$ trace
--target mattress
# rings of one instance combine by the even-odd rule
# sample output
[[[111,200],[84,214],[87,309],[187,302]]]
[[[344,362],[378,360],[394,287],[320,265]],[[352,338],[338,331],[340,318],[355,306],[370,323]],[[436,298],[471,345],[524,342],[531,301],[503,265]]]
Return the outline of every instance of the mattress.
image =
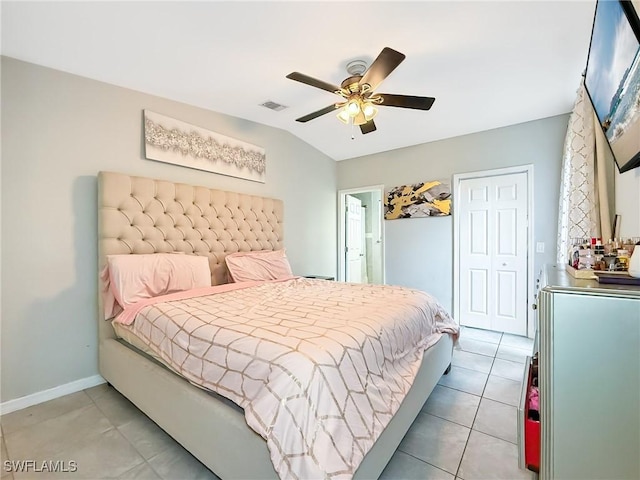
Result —
[[[338,283],[321,280],[296,278],[278,282],[263,282],[252,286],[239,284],[232,289],[218,287],[157,298],[126,310],[114,323],[117,335],[157,359],[193,383],[230,399],[244,409],[247,424],[266,440],[274,467],[281,478],[351,478],[363,458],[399,407],[413,382],[425,350],[445,334],[457,335],[457,326],[440,304],[426,293],[400,287]]]

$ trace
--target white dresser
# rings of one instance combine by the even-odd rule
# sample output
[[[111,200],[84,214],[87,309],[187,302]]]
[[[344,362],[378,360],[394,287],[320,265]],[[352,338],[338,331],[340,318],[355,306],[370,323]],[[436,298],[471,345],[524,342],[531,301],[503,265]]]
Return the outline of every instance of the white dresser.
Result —
[[[640,479],[640,287],[601,284],[594,280],[578,280],[567,274],[563,267],[549,266],[541,274],[537,298],[537,337],[535,347],[539,352],[541,452],[540,478],[545,479]]]

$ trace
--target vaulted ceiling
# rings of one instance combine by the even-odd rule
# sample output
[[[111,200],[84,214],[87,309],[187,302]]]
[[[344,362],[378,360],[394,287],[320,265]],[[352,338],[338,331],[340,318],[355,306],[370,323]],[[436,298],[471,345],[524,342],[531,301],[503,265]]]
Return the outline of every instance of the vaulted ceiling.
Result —
[[[287,130],[334,159],[340,160],[495,128],[570,112],[588,52],[595,1],[456,1],[402,2],[398,1],[314,2],[299,1],[241,2],[2,2],[2,54],[15,58],[186,103]],[[429,112],[382,106],[376,119],[377,131],[366,135],[338,121],[333,113],[302,124],[294,120],[340,100],[333,94],[285,78],[293,70],[336,85],[348,76],[345,64],[359,58],[370,64],[385,46],[406,54],[406,60],[380,85],[378,92],[436,97],[435,103]],[[269,100],[289,107],[275,112],[260,105]]]

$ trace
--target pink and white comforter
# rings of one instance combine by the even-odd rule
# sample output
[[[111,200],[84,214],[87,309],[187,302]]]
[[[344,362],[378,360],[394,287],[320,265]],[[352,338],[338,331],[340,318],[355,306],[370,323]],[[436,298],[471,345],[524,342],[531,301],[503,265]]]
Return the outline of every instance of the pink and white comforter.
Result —
[[[298,278],[282,281],[233,284],[168,295],[141,302],[124,311],[115,321],[125,324],[170,366],[192,382],[227,397],[243,408],[248,425],[266,439],[274,467],[281,479],[351,478],[363,458],[397,410],[412,384],[421,363],[424,351],[446,333],[456,335],[459,328],[442,306],[426,293],[401,287],[353,284]]]

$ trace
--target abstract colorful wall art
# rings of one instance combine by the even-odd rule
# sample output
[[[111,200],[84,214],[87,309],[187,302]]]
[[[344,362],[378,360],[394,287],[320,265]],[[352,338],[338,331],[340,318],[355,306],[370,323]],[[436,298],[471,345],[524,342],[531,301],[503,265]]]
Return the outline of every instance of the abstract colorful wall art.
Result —
[[[443,216],[451,214],[451,193],[449,185],[436,181],[431,181],[409,185],[404,185],[392,188],[388,193],[385,203],[385,213],[384,218],[388,220],[404,218],[411,218],[435,216]]]

